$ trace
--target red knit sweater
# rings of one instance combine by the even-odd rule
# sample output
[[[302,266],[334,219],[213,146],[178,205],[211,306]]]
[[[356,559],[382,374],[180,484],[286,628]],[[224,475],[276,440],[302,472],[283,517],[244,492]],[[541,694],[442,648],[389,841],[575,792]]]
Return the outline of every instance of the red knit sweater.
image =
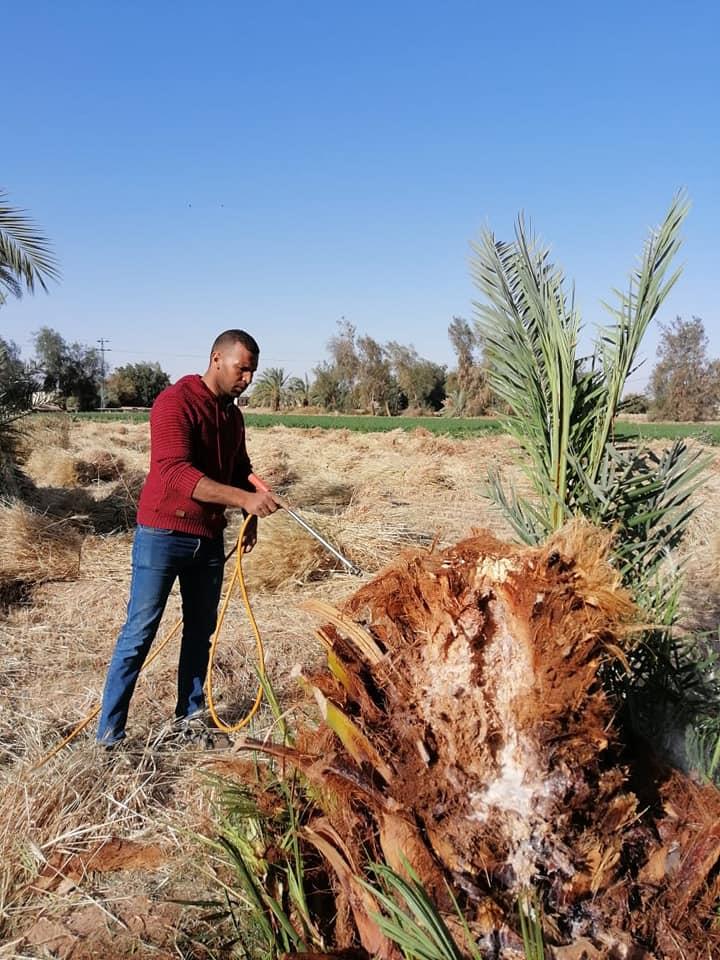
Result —
[[[200,536],[213,537],[218,535],[226,525],[223,506],[193,500],[191,494],[203,475],[217,482],[254,490],[248,479],[252,469],[246,449],[244,422],[240,410],[233,404],[216,397],[198,374],[182,378],[159,394],[152,408],[150,418],[151,445],[150,456],[150,470],[141,492],[137,514],[138,523],[153,527],[171,529]]]

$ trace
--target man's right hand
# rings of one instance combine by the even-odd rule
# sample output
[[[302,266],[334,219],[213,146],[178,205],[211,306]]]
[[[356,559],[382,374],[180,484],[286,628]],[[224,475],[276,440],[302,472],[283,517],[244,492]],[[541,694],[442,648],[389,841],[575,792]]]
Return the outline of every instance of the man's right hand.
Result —
[[[247,513],[263,518],[268,516],[280,509],[280,505],[270,491],[261,491],[254,493],[247,493],[243,507]]]

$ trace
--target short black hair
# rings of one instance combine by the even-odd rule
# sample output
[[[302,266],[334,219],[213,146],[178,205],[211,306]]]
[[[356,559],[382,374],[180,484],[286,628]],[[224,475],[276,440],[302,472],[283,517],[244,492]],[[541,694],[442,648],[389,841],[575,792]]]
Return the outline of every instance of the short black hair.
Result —
[[[211,350],[211,355],[218,350],[228,347],[236,343],[241,343],[253,356],[258,357],[260,352],[259,346],[255,339],[248,333],[240,329],[229,329],[219,334],[214,341]]]

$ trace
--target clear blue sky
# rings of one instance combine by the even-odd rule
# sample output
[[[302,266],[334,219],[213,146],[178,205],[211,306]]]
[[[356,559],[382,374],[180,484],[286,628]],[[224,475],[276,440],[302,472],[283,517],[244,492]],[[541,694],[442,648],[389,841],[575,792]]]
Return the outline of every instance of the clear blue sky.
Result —
[[[720,354],[719,30],[720,6],[715,2],[552,3],[413,2],[171,2],[42,0],[30,5],[2,3],[2,103],[0,185],[43,226],[61,261],[63,281],[49,293],[11,302],[0,311],[0,332],[31,353],[31,331],[49,324],[70,340],[110,339],[112,364],[157,359],[173,377],[203,368],[210,342],[226,326],[244,326],[260,339],[263,363],[301,373],[318,363],[341,315],[375,338],[412,342],[422,355],[448,363],[447,324],[453,315],[471,316],[473,290],[468,274],[469,243],[485,225],[509,237],[517,211],[525,210],[576,284],[586,324],[604,319],[599,300],[624,281],[650,224],[658,223],[678,186],[687,186],[694,205],[685,232],[685,272],[662,316],[703,316],[715,356]]]

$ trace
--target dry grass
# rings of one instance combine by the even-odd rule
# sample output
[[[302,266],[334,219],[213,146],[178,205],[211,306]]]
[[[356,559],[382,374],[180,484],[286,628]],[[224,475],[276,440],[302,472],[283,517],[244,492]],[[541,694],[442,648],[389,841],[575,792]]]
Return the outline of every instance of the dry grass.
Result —
[[[26,471],[36,484],[47,487],[71,488],[101,482],[116,481],[127,471],[124,459],[108,451],[96,450],[87,451],[83,456],[78,456],[70,451],[53,446],[35,447],[25,465]]]
[[[4,589],[19,581],[36,584],[48,581],[71,579],[78,575],[82,538],[79,533],[65,522],[37,513],[20,502],[0,506],[0,596]]]
[[[262,524],[262,532],[257,545],[244,562],[244,571],[248,588],[254,592],[265,590],[274,591],[291,584],[301,584],[318,578],[338,567],[338,562],[286,514],[279,512]],[[322,533],[321,527],[323,518],[306,513],[306,520]]]
[[[70,450],[70,432],[72,421],[67,414],[35,414],[22,419],[17,425],[18,439],[16,461],[21,466],[25,464],[36,449],[51,448],[62,450]]]
[[[25,470],[35,483],[41,486],[68,488],[76,487],[79,482],[77,471],[77,460],[70,451],[56,446],[41,446],[35,448],[30,454],[25,465]]]
[[[108,451],[102,450],[92,450],[85,457],[76,461],[76,471],[79,483],[84,484],[112,481],[119,479],[125,471],[126,467],[123,459]]]
[[[263,451],[261,462],[256,465],[257,473],[278,493],[283,495],[298,478],[297,472],[291,467],[288,452],[278,445],[273,445]]]
[[[132,703],[128,732],[134,765],[127,768],[100,765],[91,748],[92,727],[35,776],[25,778],[29,767],[78,722],[98,700],[114,641],[124,618],[129,580],[134,505],[147,464],[148,424],[77,423],[53,416],[22,421],[26,446],[50,456],[92,461],[94,451],[105,451],[125,465],[122,477],[69,488],[50,482],[33,468],[35,514],[22,513],[41,527],[24,526],[21,541],[28,579],[48,570],[47,550],[58,559],[57,572],[77,579],[40,583],[29,598],[20,589],[0,622],[2,704],[0,708],[0,839],[3,868],[0,935],[19,956],[43,956],[44,947],[32,944],[39,919],[69,928],[90,908],[106,940],[95,948],[95,956],[119,956],[113,939],[127,935],[122,926],[89,901],[93,898],[128,926],[133,925],[126,913],[129,894],[155,901],[174,897],[192,899],[212,889],[188,832],[212,831],[208,798],[197,755],[159,753],[151,747],[174,708],[177,650],[174,644],[141,678]],[[507,524],[482,496],[487,467],[494,465],[518,478],[509,442],[500,436],[455,441],[418,432],[368,435],[277,427],[248,433],[253,466],[354,562],[371,575],[404,549],[451,544],[481,525],[507,538]],[[345,574],[282,512],[259,524],[259,545],[246,561],[253,605],[266,644],[269,675],[285,705],[295,701],[296,685],[289,675],[296,661],[306,665],[319,657],[310,618],[298,609],[305,598],[339,601],[357,588],[358,580]],[[37,889],[33,884],[53,856],[82,852],[108,836],[149,840],[169,852],[163,867],[132,874],[89,875],[64,892]],[[231,603],[218,653],[214,687],[221,715],[230,722],[243,714],[255,690],[254,644],[240,601]],[[707,569],[720,529],[720,463],[693,529],[693,544]],[[161,933],[146,933],[133,944],[137,956],[165,957]],[[19,558],[0,527],[0,581]],[[80,957],[81,933],[74,933],[56,955]],[[171,596],[159,639],[180,613],[176,590]],[[173,923],[198,928],[197,913],[181,910]],[[260,736],[272,722],[264,709],[253,730]],[[235,516],[225,541],[228,550],[239,519]],[[67,537],[75,544],[70,562]]]

